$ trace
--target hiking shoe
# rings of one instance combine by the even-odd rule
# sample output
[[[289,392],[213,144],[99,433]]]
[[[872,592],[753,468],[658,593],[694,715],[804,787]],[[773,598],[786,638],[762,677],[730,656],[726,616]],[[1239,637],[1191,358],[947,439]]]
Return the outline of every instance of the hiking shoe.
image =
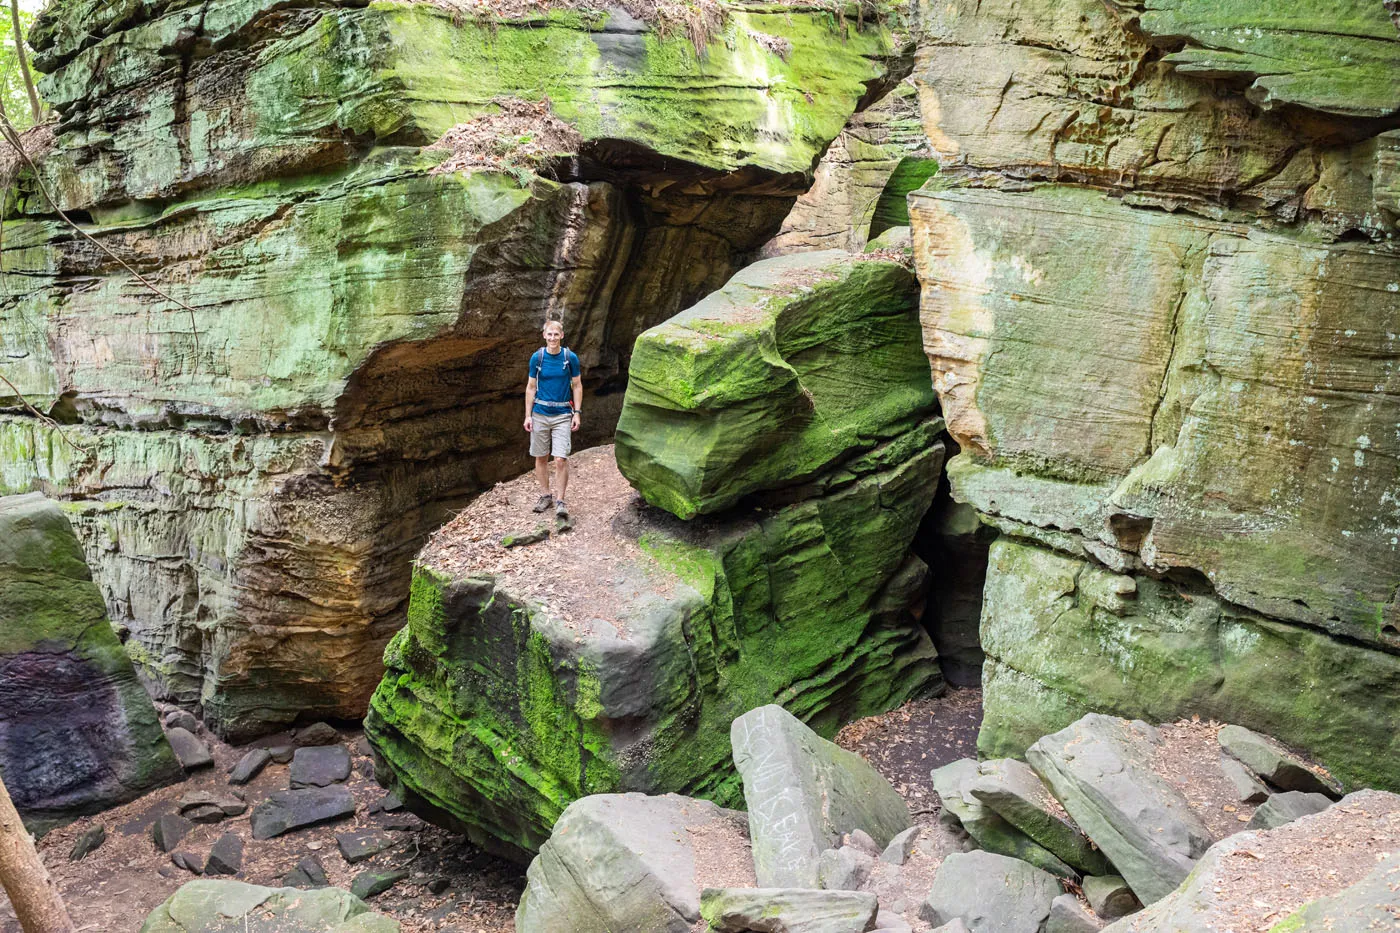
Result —
[[[554,500],[552,494],[545,493],[540,495],[535,505],[533,506],[532,511],[536,513],[541,513],[547,510],[554,504]]]
[[[569,514],[566,506],[564,500],[560,499],[555,504],[555,510],[556,518],[563,519],[567,519]]]

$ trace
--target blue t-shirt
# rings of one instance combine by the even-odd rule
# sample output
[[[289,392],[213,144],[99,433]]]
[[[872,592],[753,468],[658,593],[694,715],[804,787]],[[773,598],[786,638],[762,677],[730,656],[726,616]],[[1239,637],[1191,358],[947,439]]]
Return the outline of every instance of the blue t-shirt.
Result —
[[[537,380],[537,390],[532,412],[543,415],[557,415],[572,412],[572,378],[581,375],[577,356],[571,351],[561,348],[560,353],[552,355],[546,349],[538,350],[530,357],[529,377]]]

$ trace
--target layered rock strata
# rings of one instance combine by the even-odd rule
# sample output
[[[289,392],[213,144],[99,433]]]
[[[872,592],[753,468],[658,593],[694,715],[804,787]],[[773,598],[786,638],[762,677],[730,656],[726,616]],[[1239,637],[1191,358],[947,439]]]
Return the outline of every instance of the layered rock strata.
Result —
[[[571,457],[571,524],[520,550],[518,528],[528,528],[537,487],[531,475],[484,495],[432,539],[416,566],[408,625],[390,644],[365,728],[406,804],[504,854],[525,858],[542,844],[563,809],[578,796],[624,790],[685,793],[729,805],[739,799],[740,781],[730,761],[730,723],[751,708],[774,703],[828,736],[846,722],[942,687],[934,649],[918,623],[929,570],[909,549],[942,470],[941,428],[919,357],[911,278],[900,265],[830,252],[766,260],[739,274],[715,296],[641,337],[625,404],[632,463],[672,458],[670,471],[633,471],[645,496],[689,515],[674,478],[702,475],[709,456],[716,476],[761,476],[769,488],[748,487],[746,504],[688,522],[641,502],[623,480],[610,447]],[[678,414],[661,404],[648,354],[680,353],[667,387],[691,382],[701,390],[667,398],[707,399]],[[882,381],[851,377],[870,346],[891,362]],[[784,417],[794,398],[829,421]],[[794,378],[780,390],[768,382],[775,367]]]
[[[111,626],[73,530],[58,504],[37,494],[0,497],[0,776],[30,832],[40,833],[80,816],[123,803],[182,777],[182,771],[162,731],[156,712]]]
[[[560,315],[586,370],[591,400],[582,445],[607,437],[621,401],[617,394],[635,335],[719,286],[773,232],[852,112],[884,88],[895,48],[882,26],[841,29],[811,10],[733,7],[707,40],[657,32],[628,16],[553,9],[502,23],[462,19],[429,4],[187,3],[112,6],[67,0],[51,5],[31,34],[46,94],[60,117],[55,150],[20,184],[0,255],[10,288],[0,302],[5,376],[37,407],[70,424],[65,439],[8,395],[0,422],[0,492],[39,489],[68,501],[98,582],[144,679],[157,695],[196,708],[225,736],[247,736],[298,717],[359,716],[380,673],[379,654],[405,616],[412,552],[453,506],[524,465],[517,406],[524,364],[545,315]],[[470,173],[440,171],[456,153],[428,146],[449,130],[492,117],[504,97],[526,98],[571,126],[578,144],[551,163],[515,159],[534,134],[484,133]],[[56,218],[45,189],[92,240]],[[178,303],[150,292],[138,273]]]
[[[938,180],[910,197],[928,354],[949,430],[962,451],[948,466],[953,495],[1011,538],[994,547],[981,626],[987,658],[983,752],[1018,755],[1032,739],[1095,709],[1161,721],[1194,709],[1265,730],[1314,752],[1348,782],[1395,787],[1395,737],[1377,730],[1378,713],[1400,702],[1400,487],[1394,467],[1400,322],[1400,252],[1395,248],[1394,135],[1400,104],[1393,77],[1400,40],[1380,5],[1258,3],[1246,9],[1176,0],[1140,3],[992,4],[959,1],[930,8],[915,74],[926,132],[945,162]]]

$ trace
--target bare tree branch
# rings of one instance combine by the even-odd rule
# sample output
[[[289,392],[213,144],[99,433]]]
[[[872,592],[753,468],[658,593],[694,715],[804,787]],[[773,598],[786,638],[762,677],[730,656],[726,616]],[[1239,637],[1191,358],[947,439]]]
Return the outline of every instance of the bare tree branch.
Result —
[[[37,418],[51,426],[62,439],[66,443],[75,450],[84,453],[89,453],[91,449],[77,444],[69,437],[56,420],[35,408],[23,394],[4,374],[0,372],[0,380],[5,383],[19,400],[21,404]]]

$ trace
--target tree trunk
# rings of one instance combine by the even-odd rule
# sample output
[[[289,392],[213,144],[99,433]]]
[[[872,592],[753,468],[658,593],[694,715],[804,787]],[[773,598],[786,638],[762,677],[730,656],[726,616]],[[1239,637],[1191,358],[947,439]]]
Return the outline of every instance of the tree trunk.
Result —
[[[18,0],[10,0],[12,24],[12,36],[15,46],[19,70],[23,78],[30,102],[32,117],[35,123],[40,122],[42,115],[42,106],[34,84],[26,54],[19,15]]]
[[[40,859],[29,834],[23,825],[2,780],[0,780],[0,883],[8,897],[24,933],[74,933],[74,926],[54,885]]]

